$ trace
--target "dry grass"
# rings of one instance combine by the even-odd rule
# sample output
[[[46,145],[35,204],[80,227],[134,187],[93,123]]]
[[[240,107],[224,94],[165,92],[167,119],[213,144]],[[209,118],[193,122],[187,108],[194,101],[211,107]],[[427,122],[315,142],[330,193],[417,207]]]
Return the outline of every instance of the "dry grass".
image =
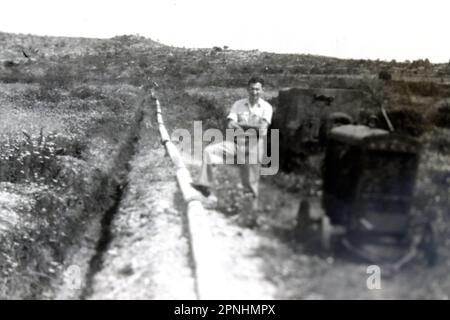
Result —
[[[0,182],[2,194],[16,201],[10,204],[5,197],[0,198],[0,207],[9,209],[0,211],[0,221],[7,219],[10,223],[2,223],[0,264],[1,286],[0,297],[4,299],[51,297],[53,283],[63,269],[68,248],[75,245],[93,216],[101,213],[111,206],[117,183],[117,172],[111,171],[115,169],[115,153],[126,136],[134,115],[133,102],[138,89],[131,86],[111,84],[104,86],[93,85],[85,82],[84,75],[74,73],[78,70],[79,60],[60,63],[43,59],[38,62],[20,62],[0,77],[0,116],[3,120],[0,124]],[[100,156],[105,160],[98,163]]]

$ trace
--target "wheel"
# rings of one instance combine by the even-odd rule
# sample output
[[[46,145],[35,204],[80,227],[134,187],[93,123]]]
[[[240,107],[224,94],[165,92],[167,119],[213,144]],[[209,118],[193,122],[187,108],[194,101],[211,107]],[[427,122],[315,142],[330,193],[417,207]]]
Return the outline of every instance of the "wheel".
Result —
[[[321,220],[321,244],[323,249],[328,251],[331,247],[332,225],[328,216],[324,215]]]
[[[425,228],[422,242],[421,246],[424,252],[424,255],[428,266],[434,266],[436,263],[438,258],[437,247],[435,236],[432,226],[428,223]]]
[[[298,239],[305,242],[310,244],[315,243],[317,246],[317,241],[319,241],[320,230],[321,228],[322,211],[317,208],[316,198],[306,198],[308,199],[303,199],[300,203],[297,215],[295,232]]]
[[[309,223],[310,203],[306,200],[302,200],[300,203],[299,208],[297,214],[296,225],[297,223],[297,229],[304,229]]]

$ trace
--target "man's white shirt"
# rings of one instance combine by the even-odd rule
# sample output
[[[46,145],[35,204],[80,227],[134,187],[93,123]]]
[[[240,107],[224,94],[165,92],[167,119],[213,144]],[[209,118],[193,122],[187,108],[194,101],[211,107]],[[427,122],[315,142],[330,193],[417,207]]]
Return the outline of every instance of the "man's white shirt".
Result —
[[[247,98],[236,101],[231,108],[229,114],[226,118],[233,120],[237,122],[246,122],[248,123],[251,116],[256,116],[265,120],[270,124],[272,120],[272,116],[273,112],[272,106],[266,101],[260,98],[258,100],[255,105],[252,106],[248,98]]]

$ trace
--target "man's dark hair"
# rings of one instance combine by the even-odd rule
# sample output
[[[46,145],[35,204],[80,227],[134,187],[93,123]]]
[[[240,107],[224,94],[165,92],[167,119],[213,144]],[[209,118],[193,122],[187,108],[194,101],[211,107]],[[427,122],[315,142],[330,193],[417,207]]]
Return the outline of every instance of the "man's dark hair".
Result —
[[[251,84],[260,83],[263,87],[264,85],[264,80],[262,78],[254,76],[255,77],[251,77],[248,82],[248,86],[250,86]]]

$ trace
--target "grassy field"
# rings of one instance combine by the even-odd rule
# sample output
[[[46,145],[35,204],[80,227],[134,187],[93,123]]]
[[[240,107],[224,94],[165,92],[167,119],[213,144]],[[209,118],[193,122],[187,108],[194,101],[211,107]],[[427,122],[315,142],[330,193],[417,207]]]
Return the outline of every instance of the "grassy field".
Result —
[[[1,255],[1,298],[32,298],[52,296],[52,282],[65,267],[66,255],[70,248],[78,245],[78,240],[84,233],[91,220],[102,216],[105,211],[114,204],[117,187],[126,182],[126,164],[130,156],[129,146],[132,142],[130,134],[135,130],[140,109],[141,89],[132,84],[101,80],[103,73],[89,72],[96,62],[101,64],[101,57],[92,58],[89,66],[85,61],[90,47],[95,41],[73,41],[65,48],[64,41],[47,38],[21,37],[4,39],[2,58],[11,56],[10,46],[39,43],[39,55],[31,59],[4,60],[0,76],[0,87],[1,121],[0,125],[1,153],[0,183],[2,191],[2,211],[9,214],[1,217],[0,223],[3,228]],[[69,52],[73,57],[65,56]],[[13,204],[8,198],[13,197]],[[28,55],[33,56],[33,50]]]

